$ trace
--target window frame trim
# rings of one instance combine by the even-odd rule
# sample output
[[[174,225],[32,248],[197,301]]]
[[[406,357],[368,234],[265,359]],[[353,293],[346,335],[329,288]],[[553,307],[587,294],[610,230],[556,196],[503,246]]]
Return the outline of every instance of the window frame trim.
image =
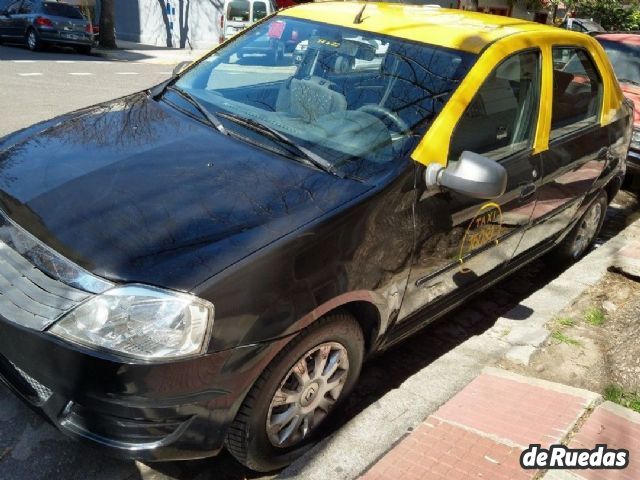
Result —
[[[489,75],[493,74],[498,68],[515,56],[530,52],[538,52],[538,80],[537,107],[535,115],[531,128],[531,139],[527,146],[519,150],[512,152],[505,156],[498,159],[490,159],[502,164],[512,158],[528,151],[530,155],[533,155],[538,126],[540,119],[540,113],[543,101],[542,96],[544,68],[544,60],[543,49],[539,46],[535,46],[519,50],[504,57],[500,62],[496,64],[482,82],[466,107],[462,113],[458,118],[455,125],[451,131],[448,141],[448,147],[447,151],[449,156],[451,150],[451,146],[461,121],[468,108],[470,107],[482,88],[488,80]],[[458,159],[447,158],[447,164]]]
[[[566,138],[577,132],[583,132],[597,125],[601,125],[601,120],[604,109],[605,82],[597,62],[586,47],[574,44],[552,44],[549,51],[552,68],[551,74],[552,90],[552,96],[550,100],[550,112],[548,136],[548,144],[550,145],[556,141]],[[553,108],[554,104],[553,93],[553,50],[562,48],[570,48],[576,50],[582,50],[587,56],[595,70],[598,77],[600,86],[598,96],[598,109],[594,116],[595,121],[583,126],[577,128],[557,137],[552,137],[553,127]],[[583,120],[592,117],[590,116]]]

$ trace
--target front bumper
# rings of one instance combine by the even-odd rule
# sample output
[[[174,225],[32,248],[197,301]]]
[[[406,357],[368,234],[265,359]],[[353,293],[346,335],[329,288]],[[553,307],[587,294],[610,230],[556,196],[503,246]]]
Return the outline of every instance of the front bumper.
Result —
[[[233,419],[246,393],[261,369],[268,346],[256,346],[234,349],[184,361],[164,364],[130,364],[77,348],[49,334],[27,329],[0,318],[0,380],[28,404],[64,433],[77,438],[87,439],[106,447],[116,456],[151,461],[201,458],[217,454],[222,447],[228,426]]]

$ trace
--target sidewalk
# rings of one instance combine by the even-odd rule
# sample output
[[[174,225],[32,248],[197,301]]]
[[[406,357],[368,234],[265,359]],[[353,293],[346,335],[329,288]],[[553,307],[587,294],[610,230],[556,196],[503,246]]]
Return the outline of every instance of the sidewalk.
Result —
[[[362,476],[362,480],[429,479],[457,480],[478,478],[510,480],[540,478],[540,470],[525,470],[520,467],[520,454],[531,444],[541,444],[543,448],[562,443],[572,448],[592,449],[598,444],[606,444],[611,449],[629,448],[630,465],[623,470],[548,470],[543,478],[552,479],[613,479],[630,480],[640,478],[640,414],[608,402],[601,403],[600,395],[554,383],[522,376],[494,368],[487,368],[458,394],[440,408],[378,461]]]
[[[433,361],[357,415],[332,436],[322,441],[302,458],[280,473],[278,478],[291,480],[407,478],[434,479],[481,478],[490,479],[541,478],[542,472],[520,469],[519,461],[521,451],[533,442],[545,445],[568,441],[571,447],[578,445],[591,449],[598,443],[608,443],[609,448],[627,448],[631,450],[630,465],[626,470],[554,471],[545,474],[548,479],[560,480],[597,479],[640,479],[640,415],[608,402],[603,403],[600,394],[487,368],[500,363],[505,359],[512,364],[529,365],[533,355],[548,342],[552,331],[545,326],[590,288],[598,284],[611,268],[636,277],[640,271],[640,219],[636,221],[497,320],[491,328],[471,338]]]
[[[169,65],[175,65],[183,61],[194,61],[207,53],[212,49],[185,49],[164,47],[147,45],[121,40],[117,40],[118,50],[108,50],[97,48],[93,50],[95,54],[112,60],[119,61],[146,63]]]

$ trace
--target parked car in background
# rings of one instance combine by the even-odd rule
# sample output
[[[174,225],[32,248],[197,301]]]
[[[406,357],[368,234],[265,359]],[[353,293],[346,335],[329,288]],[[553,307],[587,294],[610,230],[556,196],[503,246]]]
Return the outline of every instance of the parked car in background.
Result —
[[[634,130],[628,156],[628,167],[630,172],[640,176],[640,33],[620,32],[622,33],[609,33],[598,35],[594,38],[602,45],[612,64],[617,78],[626,97],[632,101],[635,107],[634,124]]]
[[[250,25],[259,20],[276,11],[277,7],[272,0],[225,0],[225,2],[220,19],[220,29],[221,33],[220,42],[222,42],[246,28]]]
[[[573,31],[590,34],[600,32],[605,32],[605,29],[598,23],[590,19],[567,17],[559,27]]]
[[[13,42],[23,42],[33,51],[40,50],[48,45],[61,45],[75,48],[79,53],[90,54],[94,41],[93,29],[91,24],[75,6],[63,2],[34,0],[17,0],[8,3],[0,12],[0,41]]]
[[[20,130],[0,142],[0,379],[64,433],[103,445],[118,455],[148,460],[192,459],[215,455],[224,448],[253,470],[272,471],[297,459],[326,433],[328,422],[357,382],[364,359],[396,344],[537,257],[550,252],[568,263],[585,255],[602,225],[606,208],[622,184],[632,126],[632,109],[624,97],[603,48],[590,36],[512,18],[413,5],[334,1],[293,7],[247,29],[159,86]],[[284,43],[308,41],[300,63],[284,62],[262,49],[273,38]]]

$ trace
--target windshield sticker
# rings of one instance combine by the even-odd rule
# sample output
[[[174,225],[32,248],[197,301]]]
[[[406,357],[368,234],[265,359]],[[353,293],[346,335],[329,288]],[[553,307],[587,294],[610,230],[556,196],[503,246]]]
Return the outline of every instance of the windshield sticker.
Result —
[[[462,267],[464,264],[464,259],[468,254],[493,242],[497,245],[499,236],[502,229],[503,217],[501,207],[496,203],[490,202],[481,206],[477,213],[469,224],[461,243],[458,260]],[[462,268],[463,273],[466,269]]]
[[[338,41],[331,40],[325,39],[320,39],[317,39],[317,43],[323,45],[328,46],[334,48],[339,48],[342,44]]]

